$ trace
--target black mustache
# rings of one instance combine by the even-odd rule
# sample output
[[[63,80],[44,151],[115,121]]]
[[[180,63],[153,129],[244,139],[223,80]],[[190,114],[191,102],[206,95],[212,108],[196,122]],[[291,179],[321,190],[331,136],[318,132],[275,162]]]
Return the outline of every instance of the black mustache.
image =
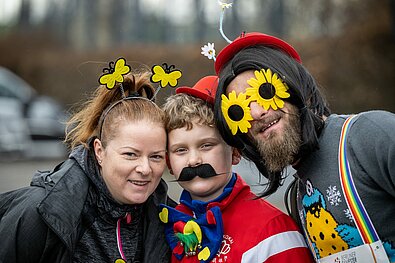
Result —
[[[217,173],[214,169],[210,164],[201,164],[201,165],[193,167],[186,167],[181,171],[180,176],[176,181],[178,182],[183,181],[189,181],[196,177],[197,176],[201,178],[207,178],[212,177],[223,174],[227,174],[226,173]]]

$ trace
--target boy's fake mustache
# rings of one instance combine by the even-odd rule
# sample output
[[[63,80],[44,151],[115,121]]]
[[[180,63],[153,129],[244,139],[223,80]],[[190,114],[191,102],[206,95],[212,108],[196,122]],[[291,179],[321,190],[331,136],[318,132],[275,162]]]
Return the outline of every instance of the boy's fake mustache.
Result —
[[[180,182],[181,181],[189,181],[198,176],[201,178],[207,178],[212,177],[217,175],[226,174],[226,172],[224,173],[216,173],[216,172],[213,167],[209,164],[201,164],[201,165],[194,167],[186,167],[181,171],[180,176],[176,181]]]

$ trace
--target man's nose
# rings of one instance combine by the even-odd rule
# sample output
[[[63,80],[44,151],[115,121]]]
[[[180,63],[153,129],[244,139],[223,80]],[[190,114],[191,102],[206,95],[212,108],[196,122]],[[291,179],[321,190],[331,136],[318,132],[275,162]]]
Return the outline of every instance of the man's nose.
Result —
[[[266,110],[256,102],[254,101],[250,103],[249,108],[250,106],[250,111],[251,117],[255,120],[259,120],[270,110]]]

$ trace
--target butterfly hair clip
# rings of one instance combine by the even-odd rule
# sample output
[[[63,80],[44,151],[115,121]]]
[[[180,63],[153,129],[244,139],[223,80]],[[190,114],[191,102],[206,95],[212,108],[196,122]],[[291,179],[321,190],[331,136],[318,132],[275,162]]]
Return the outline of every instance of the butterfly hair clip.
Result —
[[[107,89],[113,89],[116,83],[121,83],[121,89],[123,97],[125,97],[125,94],[122,86],[122,82],[124,81],[123,75],[125,75],[131,71],[131,67],[130,66],[126,64],[126,60],[123,58],[118,58],[115,63],[111,61],[108,68],[104,68],[103,71],[104,74],[100,76],[99,81],[100,84],[105,85]]]
[[[153,83],[159,83],[159,86],[156,91],[154,97],[155,97],[160,88],[165,88],[168,84],[172,87],[176,87],[178,85],[178,81],[181,77],[182,76],[182,72],[180,70],[176,69],[174,65],[170,65],[170,67],[167,63],[163,63],[162,66],[158,65],[154,65],[152,68],[152,75],[150,79]]]

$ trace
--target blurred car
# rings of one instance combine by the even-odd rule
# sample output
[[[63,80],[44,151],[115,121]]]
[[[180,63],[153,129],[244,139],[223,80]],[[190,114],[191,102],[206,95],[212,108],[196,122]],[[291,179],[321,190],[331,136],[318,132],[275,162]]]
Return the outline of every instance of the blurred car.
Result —
[[[54,142],[50,145],[56,145],[56,143],[61,141],[64,136],[65,123],[68,117],[67,113],[61,104],[48,96],[39,95],[28,83],[12,72],[4,67],[0,67],[0,153],[7,154],[34,155],[35,148],[43,143],[48,146],[50,142]],[[46,151],[44,148],[39,151]],[[51,153],[51,148],[47,150]]]
[[[0,97],[0,153],[5,153],[18,156],[22,154],[27,148],[31,142],[31,139],[29,134],[28,129],[27,123],[23,116],[23,110],[22,105],[19,101],[15,100],[5,99],[2,97]]]

